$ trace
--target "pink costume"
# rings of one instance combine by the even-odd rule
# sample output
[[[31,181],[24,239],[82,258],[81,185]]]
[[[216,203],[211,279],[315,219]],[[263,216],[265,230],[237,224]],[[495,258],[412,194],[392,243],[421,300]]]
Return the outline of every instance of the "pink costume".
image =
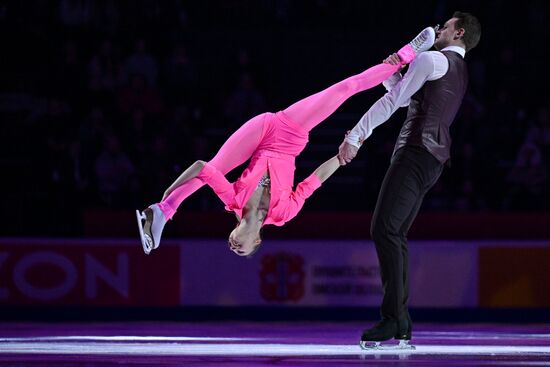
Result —
[[[207,163],[198,176],[184,183],[172,192],[158,205],[167,219],[171,219],[182,201],[205,184],[209,185],[225,204],[226,210],[235,212],[241,219],[243,208],[257,187],[262,176],[268,170],[271,181],[271,194],[269,210],[264,223],[281,226],[298,214],[306,199],[322,184],[314,173],[297,185],[296,190],[292,190],[294,181],[295,159],[307,144],[309,131],[333,113],[342,103],[355,94],[378,85],[399,70],[402,65],[380,64],[368,69],[362,73],[348,78],[318,93],[304,99],[277,113],[265,113],[255,117],[245,123],[227,140],[213,159]],[[249,159],[250,163],[236,182],[230,184],[224,176],[229,172]],[[410,62],[416,55],[408,44],[397,52],[404,64]]]

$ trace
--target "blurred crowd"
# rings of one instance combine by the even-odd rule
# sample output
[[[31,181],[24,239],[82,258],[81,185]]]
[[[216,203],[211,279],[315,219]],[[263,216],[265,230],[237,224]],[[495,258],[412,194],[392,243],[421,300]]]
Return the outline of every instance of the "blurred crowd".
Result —
[[[3,151],[0,166],[8,186],[6,204],[17,208],[19,218],[28,218],[31,210],[47,215],[34,218],[48,223],[48,218],[74,218],[89,208],[137,208],[156,200],[183,169],[197,159],[208,160],[230,133],[255,114],[281,109],[298,99],[378,62],[425,25],[447,20],[454,10],[470,11],[480,18],[483,28],[481,44],[467,56],[470,73],[470,88],[452,130],[454,139],[452,164],[426,200],[425,207],[431,210],[490,210],[494,211],[549,210],[550,98],[543,85],[544,45],[549,36],[544,27],[548,17],[544,1],[533,1],[510,10],[498,1],[476,2],[431,1],[421,5],[408,5],[398,12],[388,5],[357,1],[340,4],[319,0],[292,2],[285,0],[241,1],[168,1],[61,0],[56,1],[11,2],[0,5],[0,26],[3,49],[0,94]],[[372,210],[403,116],[398,114],[392,123],[378,129],[367,146],[368,183],[349,190],[362,192],[359,200],[346,200],[346,208],[338,196],[321,197],[323,210]],[[347,104],[338,112],[350,117],[343,123],[342,136],[383,92],[381,88]],[[214,197],[198,197],[188,204],[196,211],[219,206]]]

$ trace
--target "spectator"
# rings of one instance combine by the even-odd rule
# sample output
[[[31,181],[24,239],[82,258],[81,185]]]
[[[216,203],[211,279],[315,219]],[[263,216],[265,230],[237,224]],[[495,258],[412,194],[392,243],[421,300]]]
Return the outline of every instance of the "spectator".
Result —
[[[105,138],[103,147],[95,163],[95,172],[97,177],[99,198],[104,205],[111,206],[117,206],[128,202],[130,195],[129,189],[134,185],[132,181],[134,178],[135,168],[129,157],[122,149],[121,145],[117,136],[113,134],[107,134]]]
[[[109,39],[103,39],[99,48],[94,54],[91,59],[88,66],[88,73],[89,77],[88,86],[91,91],[96,92],[100,92],[104,91],[109,92],[113,92],[120,83],[121,77],[121,69],[118,57],[113,49],[113,42]]]
[[[93,1],[89,0],[61,0],[59,4],[59,15],[61,20],[64,25],[71,27],[80,27],[84,26],[89,23],[92,16]]]
[[[170,58],[168,59],[164,68],[164,85],[166,89],[166,97],[167,101],[174,105],[183,100],[189,104],[189,100],[195,100],[197,92],[197,73],[190,58],[186,48],[183,44],[178,44],[173,49]]]
[[[147,79],[141,74],[135,74],[130,76],[129,85],[125,86],[119,93],[118,100],[118,111],[126,115],[130,115],[135,109],[142,109],[146,114],[159,115],[163,110],[163,104],[160,96],[155,89],[151,88],[147,83]]]
[[[147,52],[145,39],[140,38],[135,41],[134,53],[126,60],[125,71],[126,78],[129,79],[134,75],[142,75],[149,86],[154,87],[157,85],[158,68],[156,59],[151,54]]]
[[[264,98],[261,92],[256,88],[251,75],[247,73],[240,74],[241,75],[239,84],[227,99],[225,103],[225,115],[230,121],[233,126],[239,126],[254,116],[266,110],[267,106]]]
[[[542,197],[548,181],[548,169],[543,159],[539,143],[540,136],[536,135],[537,131],[532,130],[523,144],[520,148],[515,162],[508,174],[508,180],[512,185],[510,191],[510,198],[513,209],[541,209]]]

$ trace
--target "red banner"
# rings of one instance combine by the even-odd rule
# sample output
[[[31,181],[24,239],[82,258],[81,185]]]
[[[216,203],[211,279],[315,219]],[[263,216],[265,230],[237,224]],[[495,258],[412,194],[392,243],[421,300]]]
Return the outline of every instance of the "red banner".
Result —
[[[64,240],[39,241],[27,240],[3,240],[0,244],[0,303],[13,305],[44,304],[122,306],[134,305],[145,306],[174,306],[179,304],[180,281],[179,266],[179,251],[177,247],[169,246],[160,251],[149,256],[144,254],[138,241],[130,241],[104,240],[100,241]]]

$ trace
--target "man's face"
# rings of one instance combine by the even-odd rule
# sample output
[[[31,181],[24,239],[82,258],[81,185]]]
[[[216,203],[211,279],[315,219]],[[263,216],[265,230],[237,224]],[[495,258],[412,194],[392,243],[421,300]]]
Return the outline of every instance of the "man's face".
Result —
[[[439,29],[436,33],[436,38],[434,46],[438,51],[452,44],[456,40],[455,37],[457,36],[458,30],[455,29],[455,24],[458,19],[456,18],[451,18],[441,27]]]

